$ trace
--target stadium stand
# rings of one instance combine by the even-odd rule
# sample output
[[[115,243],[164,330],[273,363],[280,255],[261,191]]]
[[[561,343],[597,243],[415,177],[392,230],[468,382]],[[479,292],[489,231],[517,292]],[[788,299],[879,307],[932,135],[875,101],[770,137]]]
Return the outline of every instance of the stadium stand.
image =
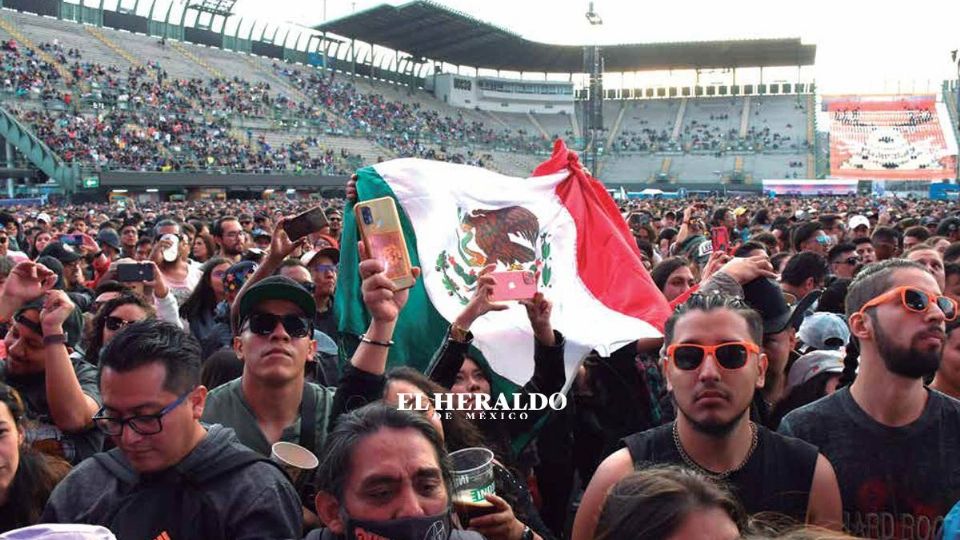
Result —
[[[830,166],[832,175],[842,178],[869,178],[899,180],[937,180],[954,177],[956,169],[956,142],[953,131],[942,124],[947,108],[938,105],[934,96],[909,96],[865,99],[857,98],[836,98],[826,99],[830,120],[831,145]]]

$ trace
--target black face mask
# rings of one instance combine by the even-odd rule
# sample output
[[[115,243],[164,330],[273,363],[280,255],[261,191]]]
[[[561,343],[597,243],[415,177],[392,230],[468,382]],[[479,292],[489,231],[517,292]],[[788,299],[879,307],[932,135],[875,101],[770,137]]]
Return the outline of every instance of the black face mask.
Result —
[[[360,520],[345,516],[344,522],[346,527],[345,538],[349,540],[449,540],[452,528],[449,510],[442,514],[430,516],[414,517],[375,521],[371,520]]]

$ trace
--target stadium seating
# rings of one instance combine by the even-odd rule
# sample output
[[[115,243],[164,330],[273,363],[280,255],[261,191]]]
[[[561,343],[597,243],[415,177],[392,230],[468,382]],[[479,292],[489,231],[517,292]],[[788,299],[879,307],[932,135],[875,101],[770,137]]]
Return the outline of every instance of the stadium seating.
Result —
[[[942,128],[941,115],[934,96],[912,96],[898,99],[873,99],[868,101],[835,99],[829,101],[831,143],[830,166],[832,175],[843,178],[863,178],[913,180],[937,180],[953,177],[956,169],[956,153],[949,148],[956,148],[952,130]]]

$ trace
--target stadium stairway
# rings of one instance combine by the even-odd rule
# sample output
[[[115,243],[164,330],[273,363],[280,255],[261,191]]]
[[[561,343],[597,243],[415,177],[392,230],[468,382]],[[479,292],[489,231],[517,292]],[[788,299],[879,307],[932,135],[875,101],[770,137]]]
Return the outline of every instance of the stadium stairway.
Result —
[[[670,138],[674,141],[678,140],[680,136],[683,124],[683,121],[687,106],[688,102],[688,98],[682,98],[677,114],[675,121],[673,130]]]
[[[579,124],[577,111],[575,110],[573,114],[570,114],[571,127],[576,138],[583,139],[584,137]],[[568,145],[572,143],[568,141]]]
[[[116,54],[121,57],[134,66],[141,66],[141,61],[113,41],[109,39],[103,31],[97,28],[90,26],[84,26],[85,30],[89,34],[109,48]]]
[[[534,116],[534,115],[529,112],[526,113],[528,119],[538,130],[541,134],[546,140],[550,140],[550,136],[540,123]]]
[[[807,146],[808,150],[807,155],[807,178],[811,179],[816,178],[816,157],[814,153],[816,146],[816,127],[815,96],[811,94],[806,97],[805,109],[807,124]]]
[[[626,101],[622,101],[617,117],[606,139],[604,148],[607,149],[611,148],[616,137],[620,130],[626,111]]]
[[[76,164],[67,164],[28,128],[19,122],[13,114],[4,108],[0,106],[0,135],[27,158],[35,166],[57,182],[66,194],[70,194],[74,192],[81,175],[79,168]]]
[[[201,67],[213,77],[222,79],[227,78],[221,71],[195,55],[179,42],[174,41],[168,41],[175,50],[185,57]]]
[[[741,121],[739,131],[739,137],[745,140],[748,134],[749,126],[751,103],[751,96],[745,96],[741,117]]]
[[[672,158],[668,156],[663,159],[660,169],[660,174],[669,176],[669,172],[672,164]]]
[[[734,166],[734,176],[739,177],[743,174],[744,166],[744,160],[743,156],[736,156]]]
[[[0,16],[0,27],[17,41],[19,45],[33,50],[38,56],[42,60],[55,67],[69,87],[74,80],[68,68],[62,65],[58,62],[50,55],[39,47],[22,33],[4,16]]]

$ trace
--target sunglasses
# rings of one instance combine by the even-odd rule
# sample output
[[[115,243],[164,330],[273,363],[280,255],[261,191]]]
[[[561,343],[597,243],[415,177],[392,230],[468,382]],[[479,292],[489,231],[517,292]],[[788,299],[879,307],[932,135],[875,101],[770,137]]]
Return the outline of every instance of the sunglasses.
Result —
[[[8,237],[4,236],[3,236],[1,237],[0,238],[0,243],[5,243],[8,241]]]
[[[126,326],[139,321],[128,321],[118,317],[112,316],[107,316],[105,320],[105,327],[112,331],[118,331]]]
[[[935,303],[944,315],[947,321],[954,321],[957,317],[957,302],[945,296],[931,294],[923,290],[908,286],[900,286],[880,295],[869,301],[858,311],[862,317],[866,309],[877,306],[890,300],[899,297],[902,304],[908,311],[921,313],[926,312],[930,305]]]
[[[831,243],[831,238],[828,236],[818,236],[816,239],[819,244],[823,245],[827,245]]]
[[[755,343],[741,341],[723,343],[715,345],[705,345],[685,343],[670,345],[667,349],[667,358],[679,369],[686,371],[696,370],[700,367],[707,355],[713,356],[721,368],[729,370],[741,369],[746,364],[750,353],[759,353],[760,349]]]
[[[264,336],[270,335],[276,328],[278,323],[282,324],[285,332],[293,338],[303,338],[309,336],[312,332],[312,323],[308,318],[295,315],[285,315],[281,316],[267,313],[255,313],[250,316],[248,320],[248,326],[251,332],[257,335]]]
[[[317,264],[312,266],[312,269],[317,273],[336,272],[337,270],[337,266],[328,264]]]
[[[856,266],[862,264],[862,259],[858,257],[850,257],[843,260],[836,261],[836,264],[843,264],[852,266]]]

